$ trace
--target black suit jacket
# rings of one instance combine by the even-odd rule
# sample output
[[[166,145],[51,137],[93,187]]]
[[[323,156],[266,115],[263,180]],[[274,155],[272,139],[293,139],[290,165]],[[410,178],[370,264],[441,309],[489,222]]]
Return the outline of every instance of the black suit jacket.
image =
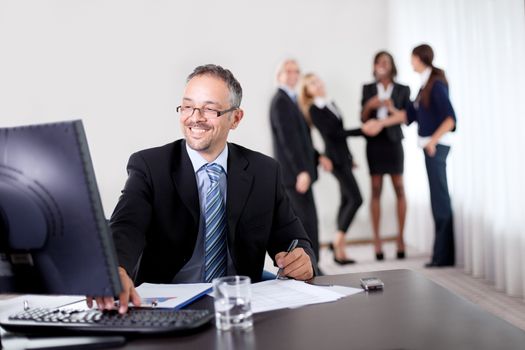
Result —
[[[343,125],[341,112],[338,118],[328,107],[320,108],[313,104],[309,110],[312,121],[314,125],[320,132],[325,144],[325,155],[330,158],[335,165],[342,165],[348,162],[352,163],[352,155],[348,147],[346,138],[349,136],[362,136],[363,134],[360,129],[345,130]]]
[[[317,172],[318,154],[313,146],[309,129],[304,117],[297,105],[288,95],[284,90],[278,89],[271,102],[270,111],[270,118],[273,140],[274,153],[275,157],[281,165],[284,185],[288,187],[295,187],[297,175],[304,171],[308,171],[313,183],[317,178]]]
[[[394,106],[398,109],[402,109],[406,110],[410,103],[410,88],[407,86],[399,84],[394,82],[394,87],[391,96]],[[403,138],[403,134],[400,125],[394,125],[384,129],[381,133],[385,133],[388,139],[392,142],[400,142]],[[377,95],[377,82],[363,85],[362,99],[361,103],[363,107],[367,101],[371,98]],[[377,118],[377,110],[373,110],[371,113],[370,118]]]
[[[197,239],[200,216],[199,199],[195,173],[183,139],[170,144],[137,152],[131,156],[127,167],[128,178],[110,222],[120,266],[124,267],[130,276],[135,276],[135,282],[170,283],[178,272],[191,258]],[[293,212],[284,191],[278,164],[271,158],[234,144],[228,144],[227,199],[226,207],[228,232],[227,243],[237,274],[250,276],[253,281],[260,281],[266,252],[273,258],[279,251],[285,251],[292,240],[298,237],[300,244],[310,256],[315,267],[314,255],[309,241],[302,225]]]

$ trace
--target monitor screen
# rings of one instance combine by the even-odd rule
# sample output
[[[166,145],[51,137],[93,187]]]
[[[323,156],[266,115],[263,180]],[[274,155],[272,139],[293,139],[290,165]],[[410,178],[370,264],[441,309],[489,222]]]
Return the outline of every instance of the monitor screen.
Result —
[[[121,287],[118,275],[116,255],[108,225],[104,215],[82,122],[76,121],[8,128],[0,128],[0,292],[105,296],[118,295]]]

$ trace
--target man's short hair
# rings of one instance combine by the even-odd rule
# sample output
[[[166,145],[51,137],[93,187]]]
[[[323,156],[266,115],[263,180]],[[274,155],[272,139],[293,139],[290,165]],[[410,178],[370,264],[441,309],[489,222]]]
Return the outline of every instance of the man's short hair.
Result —
[[[242,88],[240,84],[231,71],[222,67],[218,65],[212,64],[207,64],[196,67],[192,73],[187,77],[187,83],[193,78],[197,76],[208,75],[219,78],[224,81],[227,85],[229,89],[230,93],[230,102],[233,107],[240,107],[241,102],[242,98]]]

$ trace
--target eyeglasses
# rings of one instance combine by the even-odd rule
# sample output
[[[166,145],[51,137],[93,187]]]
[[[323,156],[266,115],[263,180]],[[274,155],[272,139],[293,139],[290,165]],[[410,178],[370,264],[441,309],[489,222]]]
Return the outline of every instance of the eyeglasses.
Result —
[[[194,114],[195,110],[198,110],[200,114],[206,118],[216,118],[222,115],[235,110],[239,108],[237,107],[232,107],[226,110],[221,111],[209,108],[199,108],[188,106],[178,106],[176,110],[181,116],[186,117],[190,117]]]

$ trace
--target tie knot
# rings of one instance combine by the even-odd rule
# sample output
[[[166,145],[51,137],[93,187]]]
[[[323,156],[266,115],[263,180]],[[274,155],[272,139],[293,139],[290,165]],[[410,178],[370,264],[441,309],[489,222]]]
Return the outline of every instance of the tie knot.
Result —
[[[213,164],[208,164],[206,167],[206,171],[212,183],[220,181],[219,180],[220,176],[223,171],[223,168],[219,165],[215,163],[211,163]]]

